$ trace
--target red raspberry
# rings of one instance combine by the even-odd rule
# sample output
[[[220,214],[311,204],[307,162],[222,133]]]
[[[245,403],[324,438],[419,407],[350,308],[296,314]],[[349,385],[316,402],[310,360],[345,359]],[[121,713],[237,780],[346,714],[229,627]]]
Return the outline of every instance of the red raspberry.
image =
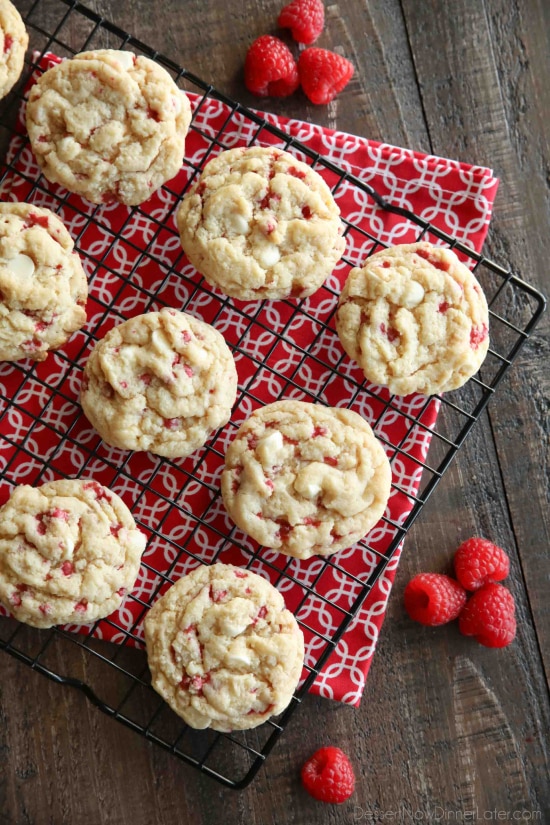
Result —
[[[328,746],[318,750],[306,761],[301,770],[301,778],[303,786],[309,794],[319,801],[336,804],[344,803],[352,794],[355,787],[355,777],[352,765],[344,752],[336,747]]]
[[[441,625],[456,619],[459,615],[466,602],[467,594],[463,587],[453,579],[446,575],[434,573],[422,573],[415,576],[407,585],[404,592],[404,599],[405,607],[410,618],[425,625],[434,626]]]
[[[286,45],[279,39],[270,35],[263,35],[256,39],[249,48],[246,56],[244,69],[245,85],[250,92],[261,97],[269,96],[280,97],[285,97],[293,93],[299,86],[298,68],[292,54]]]
[[[487,647],[499,648],[509,645],[515,637],[516,633],[515,604],[513,596],[507,588],[497,583],[488,583],[475,592],[465,606],[459,618],[459,629],[462,634],[469,636],[474,636],[479,643]]]
[[[303,50],[299,59],[298,68],[300,79],[304,92],[311,102],[315,104],[326,104],[333,100],[338,93],[343,90],[353,75],[354,71],[353,64],[348,60],[333,52],[315,47]]]
[[[293,0],[282,9],[278,18],[278,26],[285,28],[290,28],[293,39],[301,43],[309,45],[315,41],[323,31],[324,25],[324,6],[322,0]]]
[[[467,590],[474,591],[491,581],[499,581],[507,577],[509,573],[509,559],[505,551],[488,540],[481,538],[473,537],[463,542],[457,550],[454,559],[455,572],[458,580]]]

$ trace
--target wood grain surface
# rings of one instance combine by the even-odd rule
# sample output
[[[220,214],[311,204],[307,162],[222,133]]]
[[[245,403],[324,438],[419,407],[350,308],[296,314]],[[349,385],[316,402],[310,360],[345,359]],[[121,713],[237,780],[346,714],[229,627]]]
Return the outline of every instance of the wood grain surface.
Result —
[[[549,317],[545,316],[408,536],[378,648],[359,710],[308,696],[253,783],[240,793],[226,789],[99,712],[80,692],[56,685],[7,655],[0,653],[0,825],[155,825],[237,823],[252,825],[347,825],[354,822],[448,822],[504,820],[550,822],[549,741],[550,722],[549,491]],[[88,6],[242,103],[399,145],[492,167],[502,180],[484,253],[544,291],[550,292],[550,153],[548,123],[550,108],[550,4],[544,0],[354,0],[326,4],[326,28],[317,45],[333,49],[353,60],[357,73],[348,87],[329,107],[315,107],[300,93],[288,100],[257,101],[243,87],[242,66],[248,44],[263,32],[277,33],[276,19],[283,0],[244,0],[222,4],[214,0],[88,0]],[[474,533],[491,537],[509,551],[513,565],[509,582],[518,603],[519,637],[508,650],[490,651],[460,636],[455,625],[432,630],[411,623],[402,609],[402,591],[410,576],[422,570],[446,570],[457,543]],[[324,806],[305,795],[299,784],[298,769],[313,750],[327,742],[344,748],[355,764],[358,782],[354,797],[342,806]],[[95,666],[76,648],[68,654],[52,648],[55,665],[85,674]],[[81,41],[69,22],[63,38]],[[22,13],[32,8],[31,0],[15,0]],[[46,32],[59,16],[42,21]]]

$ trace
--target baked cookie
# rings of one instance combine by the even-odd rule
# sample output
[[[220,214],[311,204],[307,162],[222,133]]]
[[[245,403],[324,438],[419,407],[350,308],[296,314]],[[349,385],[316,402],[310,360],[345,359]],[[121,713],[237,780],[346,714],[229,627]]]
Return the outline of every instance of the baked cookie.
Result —
[[[304,656],[304,638],[294,616],[287,610],[282,596],[271,584],[258,575],[231,565],[218,563],[210,566],[202,565],[178,581],[153,606],[145,618],[145,637],[153,687],[179,716],[194,729],[211,728],[220,731],[254,728],[285,709],[289,703],[301,675]]]
[[[391,469],[383,448],[366,421],[356,412],[286,399],[257,409],[241,426],[227,451],[221,485],[224,504],[233,521],[260,544],[297,558],[306,559],[314,555],[327,556],[352,545],[366,534],[382,516],[390,493]]]
[[[414,244],[397,246],[371,255],[362,267],[351,270],[340,297],[336,318],[336,328],[344,350],[362,368],[367,379],[378,385],[387,386],[393,394],[403,396],[416,392],[430,395],[459,388],[479,370],[489,347],[487,302],[477,279],[452,251],[422,242]]]
[[[107,49],[82,53],[47,70],[31,89],[27,106],[27,127],[33,151],[46,178],[95,203],[120,202],[129,205],[139,204],[146,200],[164,183],[174,177],[181,168],[190,118],[190,105],[187,97],[163,68],[148,58],[128,52]]]
[[[183,248],[192,263],[210,284],[217,286],[227,295],[244,300],[292,298],[302,298],[312,294],[321,286],[342,255],[345,245],[338,208],[327,185],[317,172],[288,153],[276,149],[255,147],[238,148],[223,152],[206,165],[200,178],[185,196],[177,214],[177,222]]]
[[[50,210],[23,203],[0,203],[0,361],[13,361],[29,357],[37,362],[46,359],[49,351],[61,347],[74,331],[82,327],[86,320],[87,279],[70,235],[61,220]]]
[[[46,483],[36,488],[22,484],[14,489],[9,500],[0,510],[0,600],[15,618],[30,625],[44,628],[64,623],[86,624],[109,615],[120,605],[125,594],[135,583],[146,542],[145,535],[138,529],[130,512],[120,497],[94,480],[63,480]]]
[[[81,403],[85,414],[106,443],[119,448],[152,452],[166,457],[185,457],[203,445],[212,432],[228,422],[237,391],[237,373],[233,357],[222,335],[210,325],[185,313],[166,308],[133,318],[113,328],[94,347],[85,366],[81,395]]]
[[[16,83],[22,72],[25,53],[28,46],[28,35],[23,21],[17,9],[9,0],[0,0],[0,99],[4,98]]]

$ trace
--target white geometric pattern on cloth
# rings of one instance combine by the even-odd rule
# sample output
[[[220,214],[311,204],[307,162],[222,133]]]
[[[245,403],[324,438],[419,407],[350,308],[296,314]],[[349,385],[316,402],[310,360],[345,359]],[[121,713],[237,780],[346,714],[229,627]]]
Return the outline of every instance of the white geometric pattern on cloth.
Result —
[[[110,204],[98,208],[43,180],[32,186],[40,172],[28,145],[17,135],[11,142],[8,159],[15,164],[0,193],[3,200],[31,200],[58,212],[74,238],[91,284],[87,324],[64,348],[25,376],[18,365],[0,364],[0,391],[3,434],[0,446],[3,500],[11,486],[85,474],[113,488],[133,509],[134,516],[150,538],[133,596],[150,603],[168,572],[172,582],[196,566],[197,559],[246,565],[254,552],[251,569],[274,581],[284,567],[278,587],[305,627],[307,665],[313,668],[327,645],[321,635],[331,638],[366,580],[388,548],[412,508],[438,410],[438,402],[420,396],[392,399],[377,387],[363,383],[360,371],[345,357],[334,330],[333,317],[339,289],[350,267],[361,262],[373,248],[372,235],[385,245],[417,240],[419,226],[378,206],[370,196],[345,180],[336,187],[335,196],[348,227],[345,257],[322,288],[297,310],[295,302],[224,303],[220,292],[195,287],[202,281],[183,256],[173,218],[180,194],[196,167],[219,148],[211,144],[221,131],[224,148],[248,144],[258,133],[258,125],[243,113],[232,113],[222,102],[190,95],[195,114],[182,172],[133,214],[124,206]],[[258,405],[276,400],[281,396],[352,408],[364,416],[386,443],[392,466],[394,487],[385,516],[364,541],[334,556],[336,568],[321,559],[290,560],[273,551],[261,550],[232,524],[221,503],[219,488],[224,452],[237,427]],[[149,454],[129,454],[102,444],[81,413],[78,402],[81,369],[95,339],[120,320],[166,304],[196,315],[220,330],[235,354],[240,390],[232,421],[203,449],[184,461],[169,462]],[[498,183],[488,169],[428,156],[260,112],[264,118],[374,188],[395,205],[402,206],[477,250],[483,244]],[[399,559],[400,548],[380,577],[312,687],[315,692],[356,706],[360,701]],[[129,596],[117,612],[94,628],[95,637],[128,644],[128,632],[140,643],[142,605]],[[316,166],[331,187],[340,180],[333,171]],[[264,129],[257,142],[284,144]],[[315,591],[304,599],[305,586]]]

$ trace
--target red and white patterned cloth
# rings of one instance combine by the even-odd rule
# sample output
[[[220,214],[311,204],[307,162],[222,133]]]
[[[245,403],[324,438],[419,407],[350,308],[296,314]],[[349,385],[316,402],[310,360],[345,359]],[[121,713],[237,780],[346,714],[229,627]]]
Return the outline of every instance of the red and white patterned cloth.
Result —
[[[365,383],[366,392],[357,389],[363,375],[342,352],[332,322],[338,291],[350,268],[372,251],[374,238],[387,245],[417,240],[419,226],[382,208],[350,181],[341,182],[334,193],[344,218],[350,222],[345,258],[324,287],[297,309],[293,302],[224,303],[221,293],[194,285],[203,282],[182,254],[173,218],[181,192],[190,176],[221,143],[227,148],[250,143],[285,145],[244,113],[232,112],[223,102],[190,94],[196,113],[181,174],[136,211],[111,203],[98,209],[72,194],[60,207],[66,191],[43,180],[34,188],[39,170],[24,136],[23,114],[7,155],[11,165],[0,188],[1,200],[29,200],[59,212],[75,239],[91,284],[87,328],[74,336],[62,351],[82,367],[94,339],[125,318],[168,304],[213,322],[234,349],[242,394],[231,423],[212,439],[213,450],[201,451],[184,461],[168,462],[149,454],[129,454],[104,446],[81,413],[78,398],[81,371],[56,353],[25,375],[29,363],[0,365],[0,463],[2,503],[15,483],[37,484],[63,475],[91,475],[123,496],[151,538],[136,587],[117,612],[96,627],[93,635],[119,643],[141,643],[144,605],[156,597],[164,573],[173,581],[199,563],[219,560],[244,565],[256,554],[250,568],[275,581],[280,570],[286,574],[276,583],[306,629],[306,664],[313,667],[340,624],[378,560],[376,552],[383,556],[412,508],[420,480],[438,410],[438,401],[415,395],[388,403],[388,392]],[[304,563],[258,547],[230,523],[218,493],[224,452],[237,426],[257,406],[283,396],[353,408],[369,420],[386,443],[392,466],[394,487],[385,517],[370,533],[366,541],[331,558],[331,564],[317,557]],[[498,184],[490,170],[390,146],[310,124],[265,114],[269,122],[368,184],[391,203],[407,209],[479,252],[484,241]],[[312,687],[313,692],[354,705],[359,705],[399,560],[399,551],[383,572]],[[332,187],[339,181],[336,173],[316,167]],[[58,59],[49,55],[41,61],[45,69]]]

